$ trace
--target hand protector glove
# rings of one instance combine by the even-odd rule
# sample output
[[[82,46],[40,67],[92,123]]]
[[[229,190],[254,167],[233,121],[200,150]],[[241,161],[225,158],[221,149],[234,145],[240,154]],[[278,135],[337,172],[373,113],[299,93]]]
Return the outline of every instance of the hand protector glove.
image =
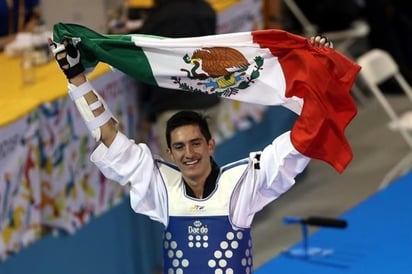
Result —
[[[50,45],[49,43],[50,48],[55,58],[61,69],[65,74],[68,80],[85,71],[84,67],[80,61],[80,53],[78,49],[72,44],[64,40],[64,45],[50,40]]]

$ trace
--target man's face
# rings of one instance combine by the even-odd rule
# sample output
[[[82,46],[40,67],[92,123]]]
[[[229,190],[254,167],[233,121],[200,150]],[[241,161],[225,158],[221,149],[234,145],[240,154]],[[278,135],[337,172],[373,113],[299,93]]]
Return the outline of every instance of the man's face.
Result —
[[[211,166],[210,157],[213,153],[215,148],[215,143],[212,138],[208,143],[197,125],[187,125],[174,129],[171,133],[171,148],[167,150],[171,159],[178,167],[182,173],[183,177],[187,180],[199,183],[198,181],[206,178],[209,174],[211,170]]]

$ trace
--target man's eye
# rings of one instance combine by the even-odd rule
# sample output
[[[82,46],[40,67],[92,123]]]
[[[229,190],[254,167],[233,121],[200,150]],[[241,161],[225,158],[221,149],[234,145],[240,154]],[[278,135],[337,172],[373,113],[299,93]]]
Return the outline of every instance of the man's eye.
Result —
[[[175,144],[174,149],[179,150],[183,149],[183,146],[181,145],[176,145]]]

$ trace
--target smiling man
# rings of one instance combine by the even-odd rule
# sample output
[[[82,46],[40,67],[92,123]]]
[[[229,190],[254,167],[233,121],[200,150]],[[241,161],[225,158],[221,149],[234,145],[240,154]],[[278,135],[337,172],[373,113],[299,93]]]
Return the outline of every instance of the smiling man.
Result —
[[[166,130],[167,153],[172,163],[165,161],[152,154],[148,146],[142,143],[137,144],[117,130],[116,121],[102,99],[87,80],[80,62],[80,53],[71,45],[54,43],[50,41],[52,49],[61,68],[69,80],[69,93],[94,137],[100,143],[93,153],[91,159],[106,177],[125,185],[130,185],[131,206],[135,212],[146,215],[164,225],[164,273],[249,273],[253,271],[251,228],[254,215],[293,186],[296,175],[303,171],[310,159],[297,151],[291,143],[290,132],[286,132],[278,137],[261,151],[251,153],[245,159],[220,167],[213,160],[215,142],[211,136],[206,117],[194,111],[179,111],[167,121]],[[327,39],[317,37],[311,40],[315,47],[328,45]]]
[[[176,165],[181,172],[187,190],[187,194],[195,198],[201,199],[207,197],[214,188],[209,185],[213,185],[216,179],[219,171],[217,165],[212,158],[215,147],[215,142],[210,133],[206,119],[196,112],[188,111],[181,111],[169,119],[166,128],[166,140],[168,148],[167,152],[170,158]],[[212,173],[213,168],[215,172]]]

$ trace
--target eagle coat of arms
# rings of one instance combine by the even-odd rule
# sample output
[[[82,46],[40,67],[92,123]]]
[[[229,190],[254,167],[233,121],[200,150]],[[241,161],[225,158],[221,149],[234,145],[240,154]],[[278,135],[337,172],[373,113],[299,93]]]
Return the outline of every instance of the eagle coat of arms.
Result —
[[[183,61],[187,64],[193,65],[190,69],[183,68],[179,69],[187,74],[187,78],[177,77],[178,76],[171,77],[173,83],[179,85],[179,89],[194,92],[200,92],[225,97],[229,97],[235,94],[241,89],[247,89],[260,75],[264,61],[263,57],[257,56],[252,60],[255,62],[249,62],[241,52],[233,48],[227,47],[208,47],[195,50],[191,57],[187,54],[183,56]],[[254,68],[251,73],[247,73],[248,68],[254,64]]]

